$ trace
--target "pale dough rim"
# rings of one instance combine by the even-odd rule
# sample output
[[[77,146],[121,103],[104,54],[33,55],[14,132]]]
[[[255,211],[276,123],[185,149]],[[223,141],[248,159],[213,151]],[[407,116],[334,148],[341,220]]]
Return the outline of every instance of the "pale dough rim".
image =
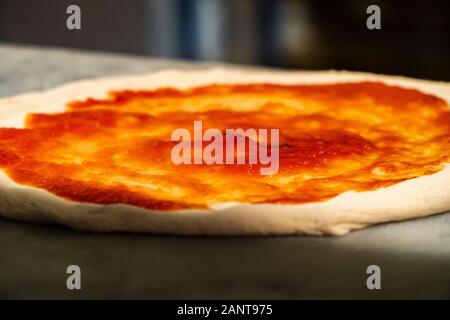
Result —
[[[102,205],[74,202],[59,197],[44,190],[20,185],[14,182],[0,170],[0,215],[10,219],[40,223],[57,223],[76,229],[102,232],[114,231],[194,235],[285,235],[289,234],[342,235],[354,230],[378,223],[416,218],[444,212],[450,210],[450,167],[448,164],[443,170],[431,175],[409,180],[384,188],[367,192],[346,192],[332,199],[322,202],[294,205],[270,204],[232,204],[221,206],[210,211],[192,210],[161,212],[122,204]],[[344,71],[260,71],[225,68],[215,68],[207,70],[167,70],[149,74],[103,78],[73,82],[49,90],[24,94],[0,100],[0,127],[22,127],[25,114],[32,112],[63,112],[66,101],[90,97],[104,98],[109,90],[134,89],[148,89],[167,86],[182,88],[213,83],[232,83],[267,82],[284,84],[295,83],[332,83],[370,80],[417,89],[444,99],[450,105],[450,83],[421,80],[403,77]]]

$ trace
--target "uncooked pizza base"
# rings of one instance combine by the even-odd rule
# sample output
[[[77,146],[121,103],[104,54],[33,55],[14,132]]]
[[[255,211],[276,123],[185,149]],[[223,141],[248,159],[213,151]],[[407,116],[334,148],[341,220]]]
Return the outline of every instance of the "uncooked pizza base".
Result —
[[[57,223],[81,230],[100,231],[117,231],[201,235],[255,235],[288,234],[339,235],[373,224],[415,218],[448,211],[450,207],[450,168],[448,164],[444,169],[434,174],[402,182],[388,187],[366,192],[347,192],[327,201],[294,205],[278,204],[256,204],[226,203],[215,206],[212,210],[155,211],[122,204],[103,205],[73,202],[59,197],[44,190],[17,184],[0,170],[0,214],[11,219],[40,223]],[[231,69],[213,69],[200,71],[171,70],[145,75],[99,79],[75,82],[46,91],[27,94],[0,100],[0,127],[23,127],[25,116],[29,113],[63,112],[67,102],[89,98],[105,98],[108,91],[126,89],[152,89],[165,86],[185,88],[213,83],[259,83],[266,82],[283,84],[356,82],[369,80],[416,89],[439,97],[450,103],[450,84],[398,77],[341,71],[309,72],[246,71]]]

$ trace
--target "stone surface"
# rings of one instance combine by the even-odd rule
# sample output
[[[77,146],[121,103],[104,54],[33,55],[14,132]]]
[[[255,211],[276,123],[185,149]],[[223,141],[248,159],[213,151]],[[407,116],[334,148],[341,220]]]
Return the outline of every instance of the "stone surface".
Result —
[[[255,298],[450,298],[450,212],[423,219],[381,225],[355,232],[341,238],[297,237],[219,237],[182,237],[159,235],[101,234],[73,231],[62,227],[37,225],[10,221],[0,218],[0,299],[26,298],[216,298],[220,299]],[[128,56],[34,47],[19,47],[0,44],[0,97],[47,88],[69,81],[105,75],[143,73],[171,67],[198,68],[206,65],[195,65],[184,62]],[[72,264],[80,265],[82,272],[82,288],[79,292],[66,290],[66,267]],[[373,264],[380,265],[382,290],[371,290],[366,289],[366,268]]]

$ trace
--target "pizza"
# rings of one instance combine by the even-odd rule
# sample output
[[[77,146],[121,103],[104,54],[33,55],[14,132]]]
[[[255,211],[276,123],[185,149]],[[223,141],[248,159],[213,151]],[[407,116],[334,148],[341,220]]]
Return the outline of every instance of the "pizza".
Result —
[[[13,219],[65,225],[79,230],[221,235],[292,234],[339,235],[373,224],[419,217],[450,210],[450,131],[450,84],[420,80],[350,72],[272,72],[213,69],[205,71],[168,71],[147,75],[82,81],[46,91],[0,100],[0,214]],[[174,161],[174,155],[180,152],[180,144],[184,147],[181,161]],[[185,141],[174,139],[174,131],[186,135]]]

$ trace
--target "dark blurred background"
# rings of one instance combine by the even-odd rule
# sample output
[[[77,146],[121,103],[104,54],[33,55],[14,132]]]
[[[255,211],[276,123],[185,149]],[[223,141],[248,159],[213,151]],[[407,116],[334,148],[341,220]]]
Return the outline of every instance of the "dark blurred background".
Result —
[[[327,69],[331,68],[368,71],[450,81],[450,25],[449,20],[450,0],[414,1],[376,1],[354,0],[332,1],[302,0],[76,0],[0,0],[0,41],[32,44],[61,46],[207,61],[220,61],[290,68],[313,69]],[[82,12],[82,30],[70,31],[66,28],[66,8],[71,4],[79,4]],[[366,9],[371,3],[381,7],[381,30],[367,30],[366,25]]]

